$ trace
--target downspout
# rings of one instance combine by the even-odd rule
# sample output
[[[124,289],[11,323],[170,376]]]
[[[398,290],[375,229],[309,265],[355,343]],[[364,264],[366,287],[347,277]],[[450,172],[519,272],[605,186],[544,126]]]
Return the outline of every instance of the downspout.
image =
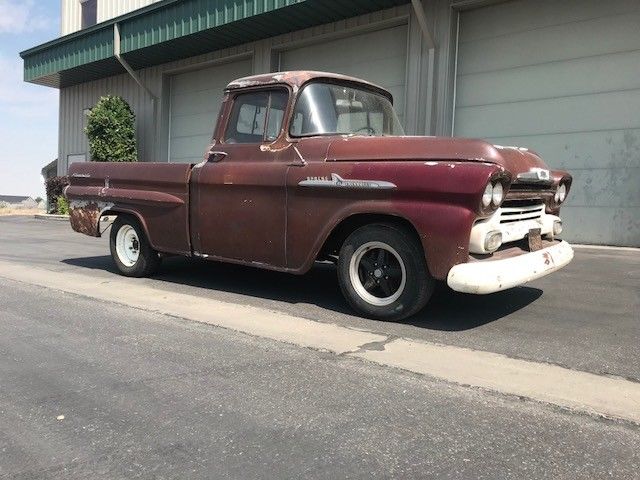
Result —
[[[158,128],[159,122],[157,117],[158,111],[159,97],[152,92],[147,86],[143,84],[139,77],[133,69],[121,55],[121,37],[119,23],[115,22],[114,25],[114,56],[138,86],[144,90],[149,96],[151,98],[154,122],[156,127],[154,130],[154,149],[157,148]]]
[[[435,76],[435,52],[436,44],[426,16],[424,7],[421,0],[412,0],[411,2],[423,37],[427,45],[428,49],[427,99],[426,104],[427,116],[425,126],[426,133],[429,135],[433,134],[432,129],[434,80]]]

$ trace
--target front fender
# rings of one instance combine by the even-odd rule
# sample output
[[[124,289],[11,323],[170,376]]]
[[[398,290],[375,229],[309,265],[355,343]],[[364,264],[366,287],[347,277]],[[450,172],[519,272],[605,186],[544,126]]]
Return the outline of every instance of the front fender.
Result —
[[[417,232],[424,251],[428,269],[432,276],[439,280],[445,280],[451,267],[468,261],[470,232],[477,214],[460,206],[415,202],[363,201],[347,204],[336,211],[320,232],[311,249],[306,252],[294,245],[289,246],[290,267],[297,273],[304,273],[311,268],[328,238],[343,222],[355,216],[362,214],[401,219],[410,223]]]

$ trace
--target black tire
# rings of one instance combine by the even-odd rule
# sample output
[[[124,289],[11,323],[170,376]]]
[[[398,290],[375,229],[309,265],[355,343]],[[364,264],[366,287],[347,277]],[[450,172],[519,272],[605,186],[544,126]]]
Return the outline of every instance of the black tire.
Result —
[[[345,240],[339,253],[338,266],[338,277],[340,288],[348,303],[358,312],[367,317],[388,321],[399,321],[417,313],[425,306],[433,293],[435,282],[428,271],[422,247],[410,232],[400,226],[389,224],[370,224],[357,229]],[[376,262],[382,258],[381,264]]]
[[[119,272],[123,275],[129,277],[145,277],[151,275],[157,271],[161,263],[161,259],[157,251],[152,248],[149,243],[144,230],[133,216],[125,215],[119,215],[111,226],[110,239],[110,249],[112,258]],[[118,234],[121,230],[130,232],[132,228],[137,238],[137,258],[133,261],[127,258],[122,258],[117,249]]]

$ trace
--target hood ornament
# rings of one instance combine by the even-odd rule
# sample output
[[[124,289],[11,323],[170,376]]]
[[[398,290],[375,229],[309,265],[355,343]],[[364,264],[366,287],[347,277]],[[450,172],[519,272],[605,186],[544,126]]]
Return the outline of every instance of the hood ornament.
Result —
[[[522,181],[529,182],[549,182],[551,179],[550,171],[546,169],[538,168],[533,168],[528,172],[524,172],[517,175],[517,179]]]

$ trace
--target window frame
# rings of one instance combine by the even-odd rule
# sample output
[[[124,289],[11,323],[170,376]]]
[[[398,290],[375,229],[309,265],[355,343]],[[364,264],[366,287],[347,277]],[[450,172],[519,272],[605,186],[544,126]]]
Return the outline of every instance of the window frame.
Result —
[[[289,111],[291,107],[290,103],[291,95],[290,89],[285,86],[276,86],[268,88],[259,88],[235,92],[232,97],[225,127],[222,133],[221,143],[229,145],[257,145],[270,144],[279,140],[286,131],[285,126],[287,123]],[[235,119],[236,125],[232,127],[234,119],[234,115],[238,98],[244,95],[267,93],[268,97],[261,141],[257,142],[242,142],[228,143],[230,129],[234,128],[237,134],[237,122],[238,118]],[[285,94],[285,108],[283,112],[282,121],[277,136],[272,140],[267,139],[269,123],[271,116],[273,92],[279,92]]]

